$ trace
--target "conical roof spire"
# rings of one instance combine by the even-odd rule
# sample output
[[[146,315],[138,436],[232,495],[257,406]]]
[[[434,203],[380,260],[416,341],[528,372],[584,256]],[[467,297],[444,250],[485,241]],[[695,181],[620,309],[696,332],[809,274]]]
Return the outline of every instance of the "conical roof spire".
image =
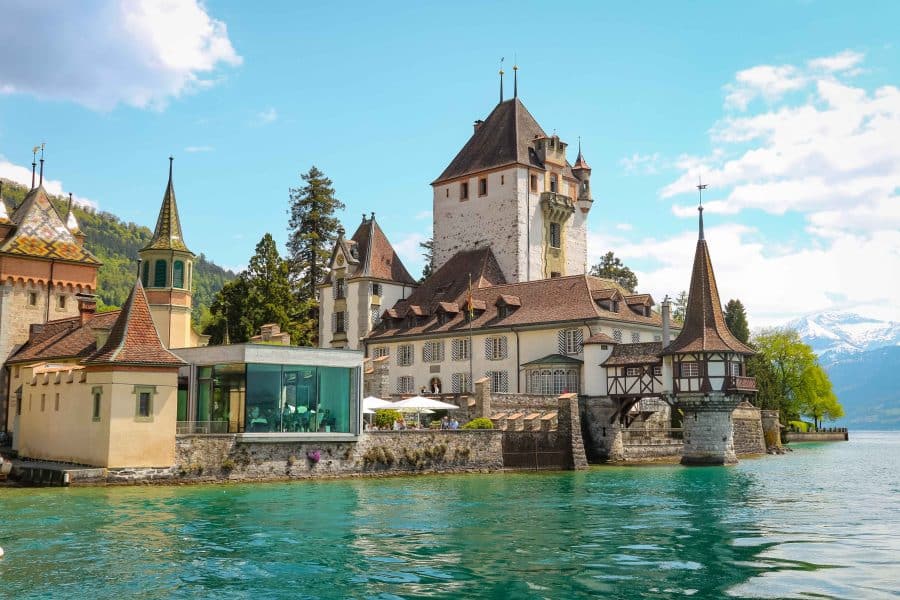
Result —
[[[573,166],[573,170],[586,170],[590,171],[591,168],[584,158],[582,153],[581,144],[581,139],[579,135],[578,142],[578,152],[575,164]]]
[[[162,204],[155,229],[150,241],[142,250],[155,249],[190,251],[184,243],[176,201],[173,183],[173,157],[169,156],[169,177]]]

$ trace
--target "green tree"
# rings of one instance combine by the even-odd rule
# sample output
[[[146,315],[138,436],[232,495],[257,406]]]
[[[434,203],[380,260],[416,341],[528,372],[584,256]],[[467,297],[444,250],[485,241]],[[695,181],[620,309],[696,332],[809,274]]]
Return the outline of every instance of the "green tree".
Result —
[[[210,336],[210,345],[224,344],[227,340],[231,343],[246,343],[254,333],[254,326],[249,299],[250,295],[250,288],[245,274],[243,273],[228,282],[216,295],[210,309],[211,318],[202,332]]]
[[[593,266],[590,271],[591,275],[612,280],[619,284],[629,292],[634,292],[637,287],[638,283],[636,275],[616,257],[612,251],[608,251],[602,258],[600,263]]]
[[[332,181],[313,165],[309,172],[300,176],[305,183],[302,187],[290,189],[288,256],[292,281],[296,286],[296,292],[300,301],[316,299],[316,286],[319,282],[336,240],[340,224],[334,212],[345,209],[344,204],[335,197]]]
[[[688,295],[686,290],[682,290],[675,299],[674,304],[675,308],[672,314],[672,317],[675,322],[683,324],[685,319],[688,301]]]
[[[249,306],[255,327],[270,323],[278,323],[284,332],[291,330],[290,308],[294,301],[288,276],[288,264],[278,253],[277,246],[271,234],[266,233],[255,248],[255,253],[249,262],[245,274],[249,287]]]
[[[419,243],[420,248],[424,251],[422,253],[424,260],[424,264],[421,279],[420,277],[420,282],[431,276],[433,272],[434,262],[433,236],[424,242]]]
[[[758,399],[763,408],[776,409],[782,411],[782,419],[787,420],[799,417],[802,407],[802,403],[809,393],[808,370],[817,365],[817,358],[810,346],[802,342],[797,331],[786,329],[772,329],[760,333],[753,338],[752,343],[759,353],[750,363],[749,373],[757,378]]]
[[[750,333],[745,309],[740,299],[733,299],[728,301],[725,308],[724,315],[726,324],[731,333],[740,341],[744,343],[749,343]]]
[[[831,382],[827,374],[819,364],[815,364],[804,372],[803,379],[802,391],[799,395],[800,413],[812,418],[816,428],[820,428],[823,420],[836,420],[844,415],[842,407],[833,391]]]

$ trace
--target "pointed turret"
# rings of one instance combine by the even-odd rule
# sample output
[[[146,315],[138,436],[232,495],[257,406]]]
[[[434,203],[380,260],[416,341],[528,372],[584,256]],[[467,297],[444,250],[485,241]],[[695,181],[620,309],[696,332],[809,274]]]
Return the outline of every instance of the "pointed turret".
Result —
[[[704,236],[702,205],[699,209],[699,229],[684,325],[678,337],[664,350],[667,354],[691,352],[733,352],[743,354],[755,354],[753,350],[735,338],[726,325],[707,243]]]
[[[173,157],[169,157],[170,164],[168,181],[155,229],[150,241],[143,249],[174,250],[190,252],[183,239],[173,183]]]
[[[584,158],[581,147],[581,141],[579,136],[578,153],[575,163],[572,168],[573,174],[579,181],[577,201],[580,209],[585,213],[589,211],[593,203],[592,195],[590,185],[591,168]]]

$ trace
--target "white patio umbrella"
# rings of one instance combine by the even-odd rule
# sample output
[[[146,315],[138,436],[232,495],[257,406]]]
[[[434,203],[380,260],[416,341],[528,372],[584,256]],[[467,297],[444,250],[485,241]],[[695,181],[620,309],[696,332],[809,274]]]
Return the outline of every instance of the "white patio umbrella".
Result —
[[[415,396],[392,403],[392,408],[398,409],[403,408],[425,409],[438,410],[458,410],[458,406],[433,399],[420,396]]]
[[[392,402],[378,398],[373,396],[369,396],[364,398],[362,402],[364,410],[375,410],[387,408],[392,408],[395,406]]]
[[[367,414],[372,415],[370,414],[375,414],[375,411],[371,409],[365,408],[364,408],[362,412],[363,415]]]

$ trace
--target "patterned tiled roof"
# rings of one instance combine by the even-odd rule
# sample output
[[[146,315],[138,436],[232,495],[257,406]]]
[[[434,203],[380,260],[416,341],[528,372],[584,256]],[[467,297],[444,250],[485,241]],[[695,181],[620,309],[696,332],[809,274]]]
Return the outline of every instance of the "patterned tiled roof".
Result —
[[[677,337],[665,350],[665,354],[707,351],[729,351],[753,355],[755,351],[736,339],[726,325],[708,248],[703,233],[702,207],[700,213],[699,237],[696,248],[688,300],[683,328]]]
[[[584,340],[583,344],[587,345],[590,344],[617,344],[614,338],[602,332],[600,332],[595,334]]]
[[[171,250],[190,252],[183,239],[182,231],[176,201],[172,177],[172,159],[170,158],[169,178],[153,235],[148,243],[142,250],[156,249]]]
[[[0,253],[99,265],[100,261],[77,241],[56,210],[43,187],[39,186],[29,192],[21,204],[14,212],[10,219],[15,225],[14,231],[4,240],[0,241]]]
[[[179,366],[185,364],[183,360],[170,352],[163,345],[153,322],[148,301],[139,279],[132,290],[112,328],[105,344],[83,361],[86,365],[107,364],[118,364],[152,366]]]
[[[354,234],[344,247],[344,251],[348,254],[349,267],[348,272],[349,277],[369,277],[411,285],[416,284],[375,219],[374,214],[368,219],[364,219]]]
[[[582,154],[580,147],[576,160],[575,164],[574,164],[572,169],[591,170],[591,168],[584,158]]]
[[[538,157],[534,148],[534,139],[546,137],[545,132],[518,98],[513,98],[497,105],[434,183],[439,183],[446,180],[496,167],[515,163],[543,168],[543,164]],[[574,177],[570,167],[567,163],[565,174]]]
[[[9,359],[8,363],[21,363],[25,362],[84,358],[96,351],[96,330],[110,330],[121,312],[116,310],[95,315],[86,323],[82,325],[80,316],[46,322],[41,329],[28,339]]]
[[[613,349],[609,357],[604,361],[603,366],[613,366],[646,364],[660,364],[662,360],[660,354],[662,350],[662,342],[644,342],[642,343],[617,344]]]

